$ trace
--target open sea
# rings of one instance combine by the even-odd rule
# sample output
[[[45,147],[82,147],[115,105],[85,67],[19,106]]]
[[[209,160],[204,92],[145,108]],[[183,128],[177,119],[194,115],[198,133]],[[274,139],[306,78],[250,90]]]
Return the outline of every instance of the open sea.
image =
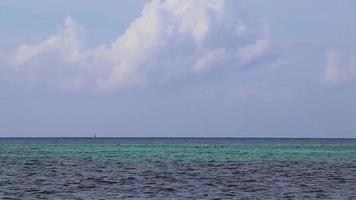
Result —
[[[356,139],[288,139],[206,138],[99,138],[95,140],[87,138],[2,138],[0,142],[0,199],[264,199],[356,199]]]

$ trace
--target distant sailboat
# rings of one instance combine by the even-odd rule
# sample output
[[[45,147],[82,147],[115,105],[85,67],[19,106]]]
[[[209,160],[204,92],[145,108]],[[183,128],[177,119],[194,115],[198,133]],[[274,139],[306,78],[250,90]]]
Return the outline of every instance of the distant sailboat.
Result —
[[[96,136],[97,138],[96,134],[93,134],[93,138],[92,136],[93,140],[96,140]]]

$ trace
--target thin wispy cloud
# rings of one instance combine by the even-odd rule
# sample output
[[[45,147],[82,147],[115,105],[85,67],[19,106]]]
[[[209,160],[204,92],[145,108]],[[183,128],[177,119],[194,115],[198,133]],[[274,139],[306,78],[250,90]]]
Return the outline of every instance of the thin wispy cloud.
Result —
[[[323,79],[326,82],[335,85],[345,84],[350,83],[356,81],[356,57],[354,56],[345,56],[340,52],[336,50],[331,50],[327,55],[327,60],[324,74]]]

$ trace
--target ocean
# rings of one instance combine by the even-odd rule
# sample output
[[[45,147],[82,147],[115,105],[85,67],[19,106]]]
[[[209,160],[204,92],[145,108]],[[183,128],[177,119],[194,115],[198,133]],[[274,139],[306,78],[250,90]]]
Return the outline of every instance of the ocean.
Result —
[[[98,138],[94,140],[90,138],[1,138],[0,143],[0,199],[265,199],[356,199],[356,139],[295,139],[241,138]]]

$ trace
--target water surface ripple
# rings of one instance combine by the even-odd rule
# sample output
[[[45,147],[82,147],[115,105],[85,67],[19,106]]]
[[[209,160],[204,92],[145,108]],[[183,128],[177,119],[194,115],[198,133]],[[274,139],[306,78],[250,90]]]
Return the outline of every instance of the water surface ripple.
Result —
[[[356,199],[356,142],[352,140],[327,140],[247,139],[113,139],[108,138],[95,141],[88,139],[0,139],[0,199]]]

